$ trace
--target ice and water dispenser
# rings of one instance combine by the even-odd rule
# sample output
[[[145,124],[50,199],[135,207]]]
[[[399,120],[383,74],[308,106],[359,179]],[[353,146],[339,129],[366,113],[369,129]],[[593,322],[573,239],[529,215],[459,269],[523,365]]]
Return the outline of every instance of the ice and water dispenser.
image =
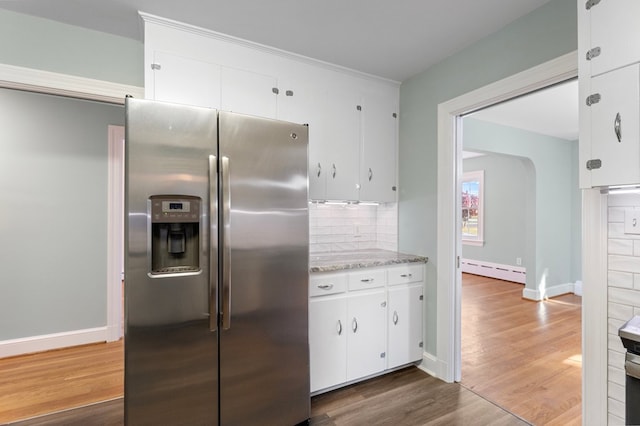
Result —
[[[151,206],[151,275],[196,272],[200,270],[200,251],[199,253],[201,198],[188,196],[150,196]]]
[[[619,335],[624,346],[627,350],[625,360],[626,384],[626,395],[625,412],[626,418],[625,423],[628,425],[636,425],[640,424],[640,404],[637,403],[640,401],[640,316],[635,316],[619,329]]]

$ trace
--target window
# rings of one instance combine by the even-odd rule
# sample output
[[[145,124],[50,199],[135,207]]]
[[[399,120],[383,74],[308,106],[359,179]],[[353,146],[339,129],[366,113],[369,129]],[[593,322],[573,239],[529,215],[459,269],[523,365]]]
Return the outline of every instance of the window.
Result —
[[[462,240],[463,244],[482,246],[484,242],[483,239],[483,196],[484,170],[470,172],[464,173],[461,186],[462,204]]]

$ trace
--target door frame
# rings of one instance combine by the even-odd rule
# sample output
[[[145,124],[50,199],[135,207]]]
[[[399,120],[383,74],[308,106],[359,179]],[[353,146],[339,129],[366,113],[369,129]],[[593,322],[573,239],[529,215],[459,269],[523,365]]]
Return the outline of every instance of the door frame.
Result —
[[[70,97],[87,100],[123,105],[127,95],[144,99],[144,87],[135,86],[63,74],[0,63],[0,87]],[[107,262],[108,267],[105,291],[107,295],[107,322],[103,330],[97,334],[70,340],[66,334],[59,339],[59,344],[49,336],[44,336],[42,344],[30,341],[29,346],[24,348],[29,352],[50,349],[71,344],[83,344],[101,340],[112,341],[121,338],[121,312],[122,300],[120,283],[122,270],[121,259],[123,251],[121,247],[123,240],[121,235],[119,239],[117,234],[111,226],[113,216],[121,214],[110,209],[108,213]],[[116,292],[113,288],[112,282],[116,283]],[[113,195],[110,187],[109,198]],[[20,353],[20,347],[15,349]],[[124,167],[122,162],[119,167]],[[109,206],[113,205],[110,200]]]
[[[125,130],[124,126],[108,125],[108,193],[107,247],[107,341],[118,341],[123,335],[123,305],[122,301],[123,291],[121,283],[124,278],[124,180],[124,144]]]
[[[437,352],[438,366],[436,374],[446,382],[461,381],[461,274],[458,261],[461,257],[461,239],[458,214],[460,202],[457,189],[462,173],[462,141],[461,116],[466,114],[578,76],[578,63],[577,50],[567,54],[460,96],[438,105],[438,126],[437,247]],[[584,284],[583,317],[592,319],[582,322],[583,334],[583,350],[583,419],[597,425],[603,415],[606,424],[606,343],[607,339],[606,320],[606,287],[598,284],[606,281],[606,255],[602,255],[606,242],[606,206],[606,196],[599,196],[598,190],[584,190],[583,195],[583,280]]]

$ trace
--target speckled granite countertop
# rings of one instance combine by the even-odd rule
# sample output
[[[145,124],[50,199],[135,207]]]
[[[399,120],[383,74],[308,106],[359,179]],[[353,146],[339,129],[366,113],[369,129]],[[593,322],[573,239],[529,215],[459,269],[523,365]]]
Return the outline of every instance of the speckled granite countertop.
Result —
[[[325,253],[314,253],[310,255],[310,272],[327,272],[351,269],[363,268],[408,263],[426,263],[429,259],[426,257],[407,254],[391,251],[376,249],[369,250],[349,251]]]

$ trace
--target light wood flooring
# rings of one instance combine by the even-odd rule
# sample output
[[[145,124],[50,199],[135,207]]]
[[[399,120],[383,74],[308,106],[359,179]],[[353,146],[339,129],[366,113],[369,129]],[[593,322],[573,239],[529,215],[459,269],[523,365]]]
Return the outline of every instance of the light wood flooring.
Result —
[[[560,424],[565,425],[580,424],[580,298],[570,295],[539,303],[521,300],[522,285],[467,275],[463,279],[463,349],[462,384],[447,384],[431,377],[416,368],[410,368],[312,398],[312,425],[444,425],[527,424],[496,406],[500,406],[533,424]],[[0,359],[0,424],[116,398],[109,402],[20,422],[15,425],[122,425],[123,365],[123,343],[106,343],[11,358]]]
[[[511,412],[536,425],[581,425],[581,298],[570,294],[539,302],[522,299],[523,285],[463,273],[462,316],[462,385]]]

